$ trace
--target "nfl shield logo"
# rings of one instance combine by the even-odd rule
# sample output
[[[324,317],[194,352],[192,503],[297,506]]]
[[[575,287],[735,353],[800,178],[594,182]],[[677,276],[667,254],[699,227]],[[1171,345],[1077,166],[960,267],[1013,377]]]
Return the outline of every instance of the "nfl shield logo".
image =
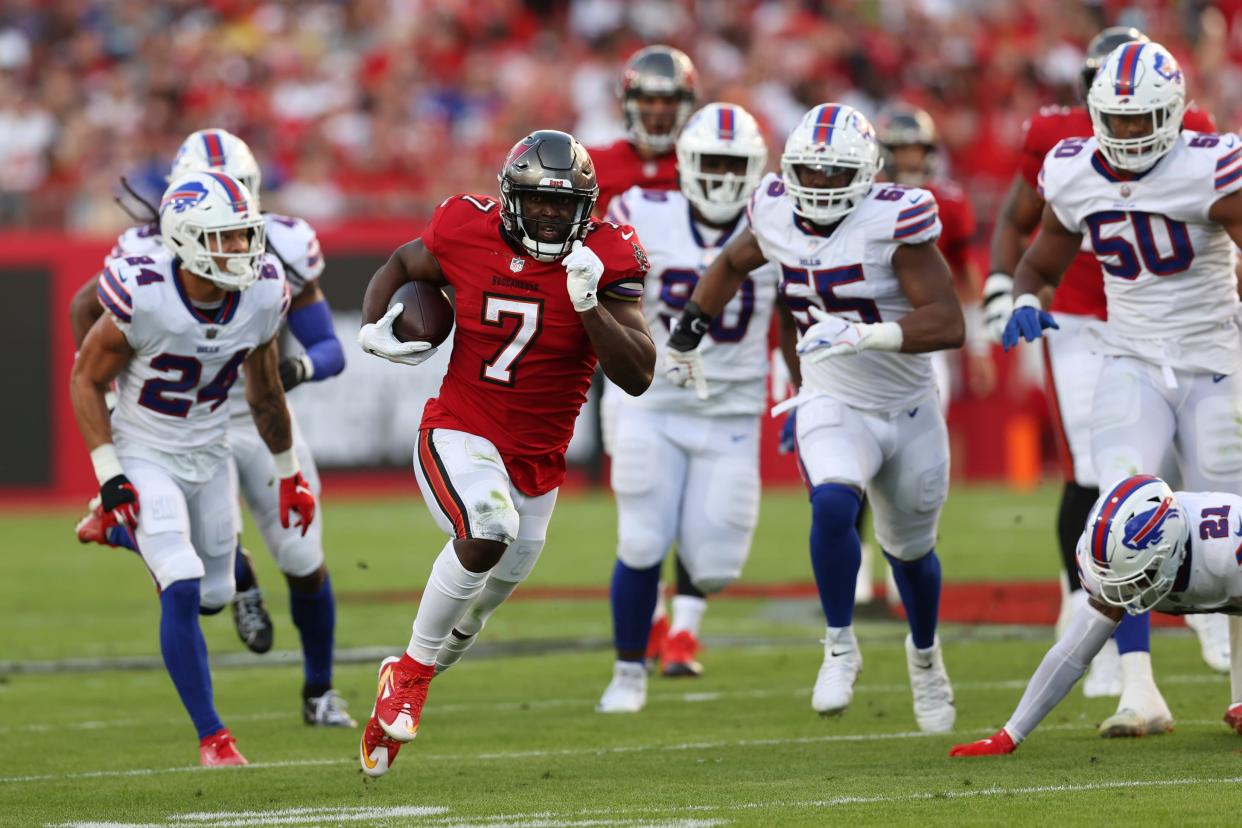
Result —
[[[214,328],[209,328],[205,331],[207,339],[215,339],[218,334],[218,329]]]
[[[520,272],[524,269],[525,262],[524,258],[515,256],[511,261],[510,266],[510,270],[515,273]]]

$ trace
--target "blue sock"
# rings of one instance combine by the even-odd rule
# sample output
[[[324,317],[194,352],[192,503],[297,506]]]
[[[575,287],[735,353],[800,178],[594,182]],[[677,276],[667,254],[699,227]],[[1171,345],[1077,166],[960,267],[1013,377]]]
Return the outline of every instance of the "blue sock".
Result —
[[[256,581],[249,557],[245,554],[239,540],[235,551],[234,572],[237,592],[244,592],[255,586]]]
[[[856,525],[862,495],[853,487],[837,483],[816,485],[811,491],[812,521],[810,537],[810,557],[823,611],[829,627],[837,628],[849,626],[852,622],[856,582],[861,560],[861,544]]]
[[[618,652],[627,651],[645,653],[659,591],[660,565],[644,569],[633,569],[618,560],[614,568],[610,589],[610,600],[613,618],[614,644]]]
[[[1125,654],[1131,652],[1150,652],[1150,614],[1134,615],[1125,612],[1119,625],[1113,634],[1120,654]]]
[[[331,688],[335,621],[335,602],[329,575],[325,574],[324,582],[315,593],[302,593],[290,588],[290,604],[292,620],[299,632],[303,649],[305,692],[310,696],[317,696]]]
[[[916,648],[925,649],[933,646],[938,620],[938,612],[941,587],[941,566],[933,548],[928,554],[914,561],[902,561],[884,553],[892,569],[895,582],[906,612],[913,642]]]
[[[211,677],[208,664],[206,645],[198,620],[200,596],[200,583],[198,579],[176,581],[161,592],[160,644],[166,668],[201,739],[218,731],[224,727],[214,708]]]

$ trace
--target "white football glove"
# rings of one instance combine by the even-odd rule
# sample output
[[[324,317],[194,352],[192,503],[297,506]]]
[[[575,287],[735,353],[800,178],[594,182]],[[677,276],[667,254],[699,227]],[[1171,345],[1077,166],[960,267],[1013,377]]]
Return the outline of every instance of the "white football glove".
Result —
[[[854,354],[867,350],[899,351],[903,340],[903,333],[898,323],[856,323],[831,315],[815,306],[810,306],[809,311],[815,321],[797,342],[796,350],[799,357],[809,363],[815,363],[833,356]]]
[[[577,239],[573,244],[573,250],[561,260],[567,272],[567,289],[575,311],[584,312],[598,306],[597,294],[598,284],[604,272],[604,265],[597,255]]]
[[[704,364],[699,347],[689,351],[682,351],[669,347],[664,351],[664,373],[669,382],[676,386],[684,388],[692,386],[697,398],[701,400],[708,400],[708,390]]]
[[[358,343],[365,352],[399,364],[418,365],[434,354],[437,349],[428,342],[420,341],[403,342],[397,339],[393,332],[393,323],[403,310],[403,304],[399,302],[392,305],[384,315],[376,322],[363,325],[358,334]]]
[[[1008,320],[1014,309],[1013,280],[1010,275],[997,272],[990,275],[984,283],[983,294],[984,298],[983,303],[984,324],[989,338],[996,344],[1000,344]]]

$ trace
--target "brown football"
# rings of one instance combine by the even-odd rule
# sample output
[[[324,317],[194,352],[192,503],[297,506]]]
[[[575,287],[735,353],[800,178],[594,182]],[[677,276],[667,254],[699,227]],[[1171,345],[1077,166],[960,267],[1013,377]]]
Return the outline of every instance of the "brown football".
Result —
[[[403,311],[394,321],[393,330],[397,339],[403,342],[414,341],[427,341],[436,347],[445,341],[453,328],[454,314],[452,304],[440,288],[427,282],[410,282],[401,286],[390,299],[389,306],[399,302],[403,304]]]

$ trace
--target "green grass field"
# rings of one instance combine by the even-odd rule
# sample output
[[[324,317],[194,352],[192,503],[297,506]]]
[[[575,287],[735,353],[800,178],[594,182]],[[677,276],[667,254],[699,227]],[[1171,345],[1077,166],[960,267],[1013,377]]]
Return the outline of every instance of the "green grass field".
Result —
[[[810,711],[809,694],[821,657],[822,618],[814,601],[733,599],[714,602],[705,623],[707,676],[694,682],[652,678],[648,708],[637,716],[601,716],[592,709],[611,672],[609,609],[603,600],[515,601],[496,614],[475,655],[433,683],[419,736],[384,779],[367,781],[356,767],[357,732],[311,730],[299,721],[300,666],[288,659],[243,657],[227,615],[203,620],[213,658],[217,705],[253,765],[235,769],[199,770],[194,733],[162,668],[142,667],[158,654],[154,590],[138,560],[128,553],[79,546],[70,534],[75,513],[0,514],[5,546],[0,612],[7,670],[0,679],[0,825],[186,826],[319,825],[704,825],[1099,823],[1137,816],[1156,823],[1234,824],[1233,805],[1242,802],[1242,743],[1218,721],[1228,700],[1228,680],[1203,666],[1193,639],[1180,629],[1155,636],[1157,675],[1178,721],[1175,735],[1129,742],[1103,742],[1093,727],[1115,709],[1115,699],[1085,700],[1077,690],[1012,758],[948,761],[950,744],[990,733],[1004,721],[1051,638],[1050,628],[948,627],[941,630],[960,715],[955,736],[921,736],[913,723],[899,621],[861,621],[859,627],[866,663],[852,709],[838,719],[822,720]],[[361,648],[403,649],[415,605],[365,600],[368,593],[419,589],[442,541],[418,499],[403,499],[326,503],[327,551],[339,602],[337,684],[360,720],[370,711],[377,660]],[[1053,540],[1054,489],[1021,496],[994,489],[954,490],[938,544],[947,580],[1052,580],[1058,569]],[[615,513],[605,496],[567,496],[559,503],[546,550],[530,585],[601,586],[611,571]],[[746,582],[809,581],[806,539],[810,513],[800,492],[767,494]],[[277,651],[297,647],[280,576],[252,533],[249,538],[277,625]],[[85,671],[36,670],[68,659],[95,660]],[[116,659],[138,659],[136,669],[109,669]]]

